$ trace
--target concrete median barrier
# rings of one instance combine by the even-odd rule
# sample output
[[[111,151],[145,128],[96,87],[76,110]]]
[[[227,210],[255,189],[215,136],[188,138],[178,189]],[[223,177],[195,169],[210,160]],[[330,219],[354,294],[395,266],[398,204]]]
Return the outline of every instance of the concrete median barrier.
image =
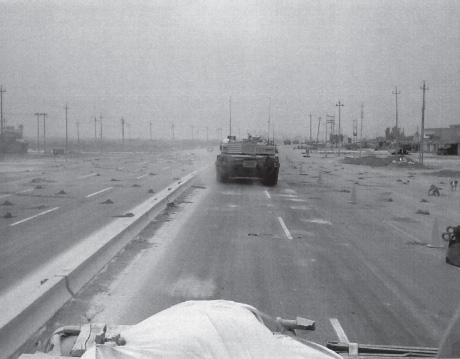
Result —
[[[166,208],[167,203],[178,197],[196,181],[196,171],[175,182],[160,192],[152,195],[146,201],[128,211],[135,216],[115,218],[110,224],[87,237],[52,261],[46,264],[6,293],[0,297],[0,359],[6,359],[14,355],[28,339],[42,327],[48,320],[107,264],[118,253],[159,214]]]

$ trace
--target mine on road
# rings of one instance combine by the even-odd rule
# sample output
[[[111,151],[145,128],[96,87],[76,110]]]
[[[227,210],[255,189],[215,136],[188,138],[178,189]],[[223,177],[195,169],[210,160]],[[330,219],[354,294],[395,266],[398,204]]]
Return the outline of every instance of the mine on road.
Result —
[[[28,351],[33,352],[53,329],[66,324],[103,322],[109,324],[133,324],[174,304],[187,300],[225,299],[248,303],[275,317],[291,318],[302,316],[316,321],[316,331],[304,334],[308,339],[323,344],[330,340],[340,339],[363,343],[436,347],[457,308],[460,295],[460,269],[445,263],[446,248],[431,248],[426,245],[441,239],[432,237],[434,221],[438,222],[440,233],[449,225],[457,225],[457,210],[460,192],[451,191],[448,185],[455,171],[439,172],[455,168],[457,160],[427,159],[427,167],[413,165],[410,156],[381,167],[346,163],[335,154],[313,153],[308,157],[300,150],[283,145],[280,149],[281,168],[278,186],[265,188],[259,181],[235,180],[225,184],[216,182],[211,158],[207,157],[211,166],[200,174],[199,182],[160,215],[141,233],[91,282],[50,321],[46,329],[29,343]],[[431,183],[441,187],[441,197],[432,197],[426,193]]]

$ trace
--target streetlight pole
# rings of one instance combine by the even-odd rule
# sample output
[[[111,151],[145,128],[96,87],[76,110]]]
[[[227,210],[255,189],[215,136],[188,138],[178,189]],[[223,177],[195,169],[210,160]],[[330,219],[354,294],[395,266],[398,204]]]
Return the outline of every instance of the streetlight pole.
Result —
[[[41,114],[43,115],[43,129],[44,135],[43,133],[44,139],[44,149],[43,151],[45,155],[46,151],[46,118],[47,114],[45,113]]]
[[[397,143],[399,140],[399,135],[398,118],[398,95],[402,93],[399,90],[399,93],[397,88],[396,86],[395,91],[392,91],[392,95],[393,93],[396,97],[396,132],[395,130],[397,138],[396,139]]]
[[[35,113],[35,114],[37,117],[37,153],[39,154],[40,151],[39,146],[39,118],[40,114],[39,113]]]
[[[339,109],[339,135],[339,149],[338,154],[340,158],[340,152],[342,145],[341,127],[341,107],[345,106],[343,105],[339,99],[339,101],[336,105]]]
[[[65,123],[66,121],[66,133],[65,150],[66,159],[67,161],[68,145],[68,110],[69,108],[66,103],[65,111],[66,111]]]

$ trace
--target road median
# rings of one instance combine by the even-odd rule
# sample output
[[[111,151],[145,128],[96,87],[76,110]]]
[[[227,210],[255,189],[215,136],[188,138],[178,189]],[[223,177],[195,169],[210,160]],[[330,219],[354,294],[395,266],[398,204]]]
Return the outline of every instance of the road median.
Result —
[[[168,202],[172,201],[194,184],[197,176],[197,170],[176,181],[169,186],[137,206],[128,211],[134,215],[114,219],[110,224],[96,231],[65,252],[40,268],[6,293],[0,297],[0,349],[0,359],[7,359],[14,355],[29,338],[36,332],[68,301],[77,293],[118,253],[159,214],[164,210]]]

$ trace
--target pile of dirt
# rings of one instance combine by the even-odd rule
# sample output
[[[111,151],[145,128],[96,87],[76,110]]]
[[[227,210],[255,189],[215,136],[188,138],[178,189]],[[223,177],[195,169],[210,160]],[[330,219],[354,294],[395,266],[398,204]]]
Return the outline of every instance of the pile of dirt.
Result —
[[[420,168],[424,166],[414,161],[409,157],[403,156],[388,156],[384,157],[370,156],[364,156],[362,157],[348,157],[344,158],[343,163],[348,164],[360,165],[376,167],[392,166],[397,167],[413,167]]]

